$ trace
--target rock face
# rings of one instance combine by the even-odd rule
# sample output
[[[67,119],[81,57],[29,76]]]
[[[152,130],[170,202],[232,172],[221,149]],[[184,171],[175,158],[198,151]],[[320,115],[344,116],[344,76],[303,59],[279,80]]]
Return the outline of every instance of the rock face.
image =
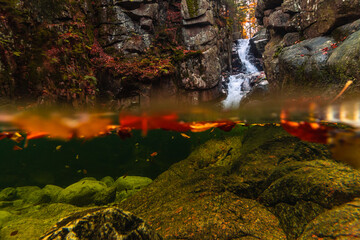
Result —
[[[359,75],[357,63],[358,44],[357,33],[359,29],[360,7],[360,1],[324,0],[282,0],[276,1],[264,0],[259,2],[255,13],[259,23],[264,25],[270,34],[270,41],[266,46],[263,54],[265,70],[270,83],[273,88],[277,89],[295,84],[299,86],[309,85],[313,87],[317,85],[322,91],[326,88],[325,84],[334,83],[333,88],[337,90],[337,85],[341,84],[350,79],[359,79]],[[356,83],[355,89],[359,90],[359,86]],[[350,54],[350,49],[354,50]]]
[[[122,211],[121,209],[114,207],[109,208],[101,208],[89,209],[82,212],[78,212],[61,220],[48,232],[39,239],[46,240],[58,239],[57,240],[74,239],[112,239],[117,240],[126,239],[143,240],[141,239],[156,240],[163,239],[150,228],[151,227],[141,219],[128,212]]]
[[[38,96],[42,102],[52,97],[69,101],[69,99],[93,99],[97,97],[108,100],[128,99],[135,104],[141,102],[148,104],[153,95],[163,92],[179,93],[184,90],[198,90],[217,89],[223,71],[230,70],[231,41],[231,31],[222,10],[228,8],[225,1],[206,0],[144,1],[140,0],[130,1],[98,1],[82,0],[75,3],[71,1],[55,1],[50,8],[48,1],[25,2],[19,1],[6,1],[0,13],[2,21],[0,25],[2,44],[0,55],[0,97],[16,97],[20,95]],[[70,89],[74,81],[78,92],[70,96],[74,89]],[[24,18],[23,12],[28,12],[30,17]],[[69,72],[77,69],[78,76]],[[24,26],[34,26],[30,30]],[[28,56],[25,52],[33,53]],[[68,58],[73,59],[70,64]],[[56,67],[60,71],[53,71]]]

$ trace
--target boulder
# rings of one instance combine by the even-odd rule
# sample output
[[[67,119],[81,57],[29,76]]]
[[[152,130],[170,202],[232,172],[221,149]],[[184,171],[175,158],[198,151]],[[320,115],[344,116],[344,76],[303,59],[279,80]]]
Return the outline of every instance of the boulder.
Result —
[[[339,27],[334,30],[331,34],[337,42],[338,41],[344,41],[345,38],[354,33],[357,31],[360,31],[360,19],[353,22]]]
[[[135,176],[127,176],[125,177],[120,177],[115,181],[114,185],[117,191],[119,192],[124,191],[137,189],[139,190],[144,187],[150,184],[152,181],[151,179],[147,177]]]
[[[342,76],[346,79],[341,80],[347,80],[351,79],[351,76],[357,78],[355,79],[360,79],[360,64],[359,60],[360,56],[360,31],[357,31],[349,36],[341,45],[335,49],[329,58],[327,62],[330,72],[338,76]]]
[[[64,189],[58,186],[52,185],[46,185],[42,190],[46,195],[50,197],[51,201],[51,202],[55,202],[56,201],[59,194],[59,193]]]
[[[303,240],[314,238],[333,239],[346,239],[350,240],[354,239],[359,239],[360,235],[360,220],[360,199],[357,198],[352,201],[344,204],[333,209],[326,211],[318,216],[312,221],[307,225],[304,231],[298,239]]]
[[[41,188],[37,186],[25,186],[21,187],[17,187],[16,189],[18,198],[22,199],[24,200],[29,199],[30,195],[34,192],[36,192],[40,190],[41,190]]]
[[[181,0],[181,12],[182,18],[186,20],[199,17],[207,12],[210,6],[209,3],[209,1],[205,0]]]
[[[270,36],[266,28],[263,28],[256,33],[254,35],[250,40],[251,47],[250,52],[252,52],[256,58],[261,58],[264,51],[265,51],[265,47],[268,42],[269,42]]]
[[[107,176],[103,178],[99,181],[105,182],[104,183],[109,187],[110,187],[114,184],[115,180],[111,177],[109,176]]]
[[[91,180],[83,180],[69,186],[61,191],[57,199],[57,202],[66,203],[78,206],[83,206],[93,204],[105,204],[114,201],[115,197],[115,188],[108,188],[104,182],[97,181]]]

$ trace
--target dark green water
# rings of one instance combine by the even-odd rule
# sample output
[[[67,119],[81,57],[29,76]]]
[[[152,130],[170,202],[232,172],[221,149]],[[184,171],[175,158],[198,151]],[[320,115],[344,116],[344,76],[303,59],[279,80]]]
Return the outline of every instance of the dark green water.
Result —
[[[209,130],[201,133],[187,133],[191,138],[185,138],[177,132],[160,130],[152,130],[148,132],[147,136],[142,136],[140,131],[134,130],[132,138],[122,139],[115,134],[107,136],[97,137],[89,140],[73,139],[69,141],[55,140],[46,138],[30,140],[27,148],[16,151],[12,148],[16,145],[22,146],[23,143],[18,144],[8,139],[4,139],[0,141],[0,188],[21,186],[36,185],[42,187],[48,184],[53,184],[58,186],[65,187],[85,177],[93,177],[99,180],[107,175],[116,178],[125,175],[143,176],[154,179],[161,173],[166,170],[173,164],[184,159],[190,154],[193,149],[210,139],[232,134],[216,129],[213,131]],[[157,156],[150,156],[156,152]]]

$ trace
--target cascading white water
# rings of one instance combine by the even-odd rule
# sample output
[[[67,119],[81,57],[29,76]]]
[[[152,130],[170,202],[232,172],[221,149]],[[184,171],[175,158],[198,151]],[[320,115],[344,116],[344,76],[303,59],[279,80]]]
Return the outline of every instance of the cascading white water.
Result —
[[[226,99],[222,103],[225,109],[235,108],[239,107],[240,100],[250,91],[249,78],[255,73],[260,71],[249,61],[250,39],[239,39],[237,42],[237,52],[241,61],[242,65],[242,73],[236,74],[238,75],[233,75],[229,77],[228,89],[228,93]]]

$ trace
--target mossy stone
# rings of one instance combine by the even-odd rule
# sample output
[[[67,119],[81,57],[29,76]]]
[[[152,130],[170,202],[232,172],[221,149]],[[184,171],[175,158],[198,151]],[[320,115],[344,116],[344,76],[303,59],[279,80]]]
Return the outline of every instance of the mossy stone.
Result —
[[[16,199],[17,197],[17,190],[15,188],[10,187],[3,189],[0,193],[0,201],[11,201]]]
[[[120,191],[127,190],[140,189],[150,184],[153,181],[149,178],[140,176],[128,176],[124,177],[120,177],[115,181],[114,186],[115,186],[117,191],[120,192]]]

